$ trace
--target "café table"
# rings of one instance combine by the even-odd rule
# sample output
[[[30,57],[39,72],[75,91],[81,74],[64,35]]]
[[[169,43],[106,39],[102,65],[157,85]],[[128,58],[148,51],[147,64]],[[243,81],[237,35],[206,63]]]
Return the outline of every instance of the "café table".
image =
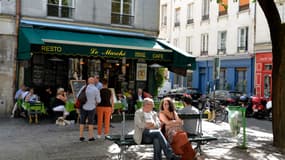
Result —
[[[32,117],[36,118],[35,119],[35,121],[36,125],[39,121],[38,120],[38,115],[41,114],[47,114],[45,107],[43,103],[39,101],[34,101],[36,102],[24,102],[23,101],[22,106],[25,111],[27,111],[28,119],[29,119],[29,123],[32,123],[33,122]]]

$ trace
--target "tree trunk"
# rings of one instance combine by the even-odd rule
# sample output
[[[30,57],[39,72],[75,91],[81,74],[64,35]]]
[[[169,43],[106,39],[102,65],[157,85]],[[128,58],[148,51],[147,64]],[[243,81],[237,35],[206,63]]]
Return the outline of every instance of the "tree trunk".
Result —
[[[271,36],[272,46],[273,61],[272,80],[272,99],[273,113],[272,117],[273,137],[273,145],[279,148],[285,153],[285,94],[285,38],[285,28],[283,24],[281,24],[281,20],[278,11],[274,2],[274,0],[258,0],[259,3],[263,11],[268,22]]]
[[[285,151],[285,106],[285,74],[285,29],[284,25],[281,25],[281,28],[278,36],[276,37],[271,37],[278,39],[279,43],[272,45],[274,49],[273,50],[273,64],[272,79],[273,77],[272,90],[273,94],[272,95],[273,114],[273,126],[273,144],[278,147],[282,149],[284,153]],[[274,53],[275,50],[277,54]]]

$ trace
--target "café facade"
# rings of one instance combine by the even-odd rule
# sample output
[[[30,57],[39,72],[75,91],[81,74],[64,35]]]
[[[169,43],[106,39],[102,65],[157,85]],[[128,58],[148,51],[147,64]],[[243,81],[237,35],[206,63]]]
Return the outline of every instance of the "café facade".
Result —
[[[18,62],[17,75],[17,79],[22,79],[26,85],[42,90],[47,86],[54,88],[62,87],[66,89],[70,89],[69,84],[70,80],[79,79],[85,80],[90,76],[98,75],[102,78],[107,78],[109,82],[109,87],[114,88],[116,92],[120,92],[130,88],[133,89],[142,88],[152,93],[154,89],[152,85],[155,79],[156,68],[152,67],[156,64],[181,75],[185,75],[188,70],[194,70],[196,66],[195,57],[188,54],[155,37],[146,36],[140,33],[95,28],[72,25],[33,21],[29,20],[21,20],[19,31]]]

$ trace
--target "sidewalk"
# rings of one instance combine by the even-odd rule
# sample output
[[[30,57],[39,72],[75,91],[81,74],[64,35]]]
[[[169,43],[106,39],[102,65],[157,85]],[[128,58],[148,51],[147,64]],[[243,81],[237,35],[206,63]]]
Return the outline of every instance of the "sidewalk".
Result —
[[[67,126],[58,126],[42,120],[39,125],[32,124],[31,126],[28,122],[18,118],[16,119],[0,118],[0,137],[1,141],[0,150],[0,159],[11,160],[95,160],[114,160],[118,158],[117,155],[120,151],[118,146],[107,140],[102,139],[98,139],[93,142],[79,142],[78,138],[79,130],[78,124]],[[222,159],[227,160],[245,159],[250,160],[256,160],[265,159],[276,160],[285,159],[285,156],[278,153],[276,148],[272,147],[272,134],[265,131],[249,128],[247,129],[248,141],[248,149],[239,149],[236,144],[235,138],[232,137],[227,123],[216,124],[211,122],[203,121],[203,128],[204,134],[212,135],[218,138],[218,140],[202,146],[203,152],[205,159],[214,160],[218,160]],[[152,148],[150,145],[146,146],[139,145],[141,146],[132,146],[127,150],[126,159],[147,160],[152,160]],[[115,127],[110,129],[112,134],[119,134],[121,131],[121,123],[111,123]],[[133,121],[127,121],[126,124],[127,132],[133,132]],[[94,130],[95,136],[98,130]],[[87,137],[87,130],[85,134]]]

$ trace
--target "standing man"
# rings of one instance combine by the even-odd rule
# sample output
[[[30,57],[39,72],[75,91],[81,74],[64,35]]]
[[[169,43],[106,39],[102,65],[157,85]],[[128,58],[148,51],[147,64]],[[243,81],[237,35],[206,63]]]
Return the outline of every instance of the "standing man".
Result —
[[[101,90],[103,88],[103,84],[100,82],[100,78],[99,75],[95,75],[94,77],[95,81],[95,88],[96,86],[98,90]]]
[[[160,122],[157,114],[154,110],[153,112],[154,103],[152,99],[150,98],[145,98],[143,101],[143,107],[139,109],[135,112],[135,124],[134,141],[138,144],[153,144],[154,151],[154,155],[153,159],[156,160],[161,160],[162,158],[161,151],[162,149],[164,153],[168,160],[176,160],[181,159],[175,155],[171,147],[160,130]]]
[[[93,141],[95,140],[94,135],[94,130],[93,132],[94,127],[93,124],[95,113],[96,105],[101,102],[100,92],[99,91],[95,86],[95,81],[94,77],[90,77],[89,79],[88,77],[88,84],[85,91],[86,93],[87,100],[80,110],[80,141],[84,141],[85,139],[83,135],[84,127],[87,118],[88,120],[88,133],[89,141]]]

